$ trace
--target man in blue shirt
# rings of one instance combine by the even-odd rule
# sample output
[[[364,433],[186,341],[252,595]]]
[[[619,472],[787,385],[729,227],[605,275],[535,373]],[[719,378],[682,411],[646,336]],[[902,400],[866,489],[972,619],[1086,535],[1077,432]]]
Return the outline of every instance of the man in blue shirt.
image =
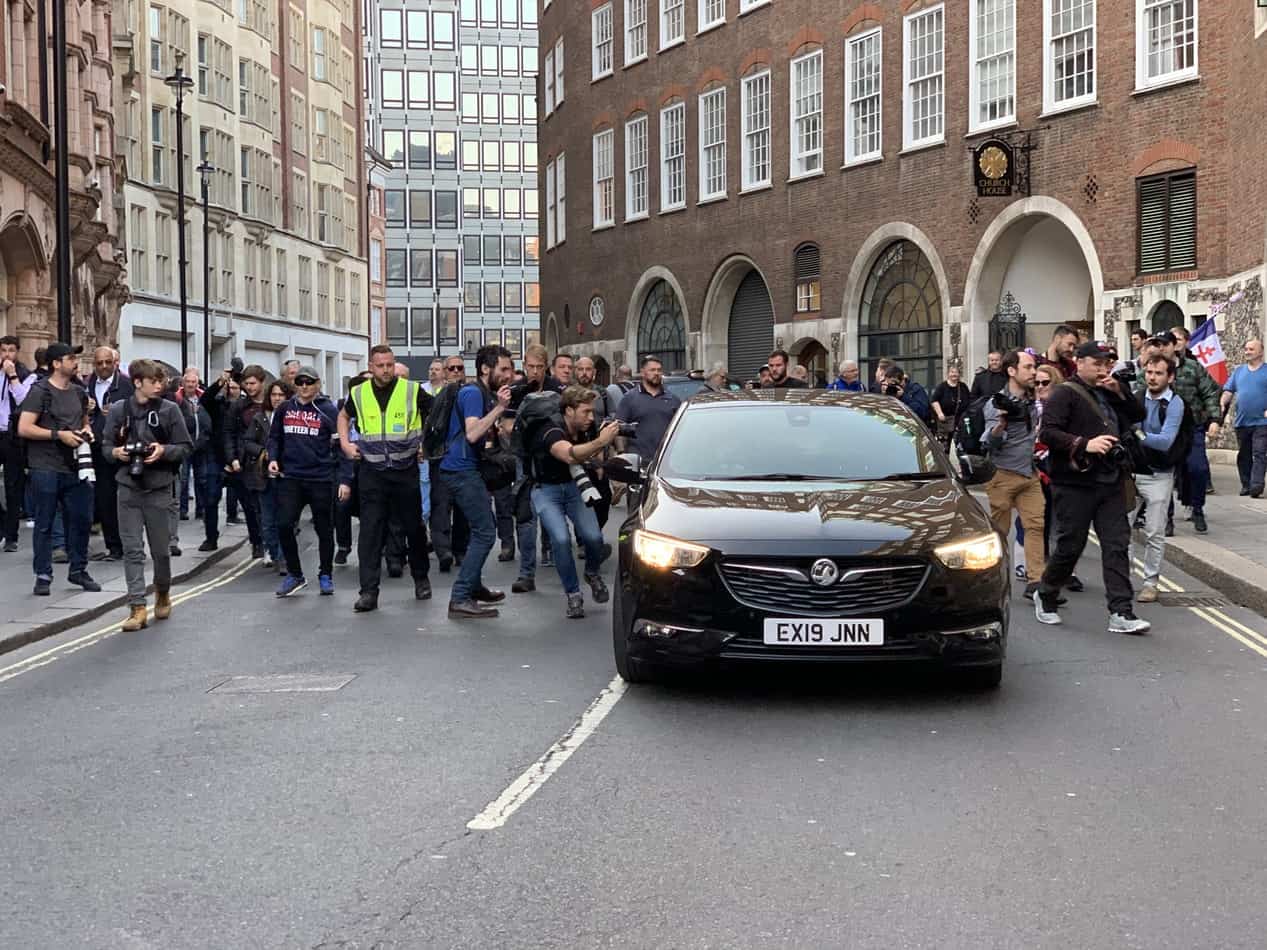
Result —
[[[1157,602],[1161,567],[1164,555],[1167,511],[1174,485],[1174,463],[1172,459],[1172,449],[1180,435],[1185,413],[1184,401],[1171,388],[1175,372],[1174,365],[1165,355],[1157,354],[1147,358],[1144,367],[1145,390],[1139,397],[1145,410],[1141,441],[1151,472],[1137,472],[1135,476],[1136,489],[1144,503],[1144,583],[1136,599],[1143,604]]]
[[[1251,340],[1244,347],[1246,362],[1235,370],[1224,388],[1222,407],[1225,412],[1234,394],[1236,398],[1235,426],[1238,440],[1237,462],[1241,483],[1241,495],[1259,498],[1263,495],[1265,475],[1267,471],[1267,371],[1264,367],[1262,340]]]
[[[503,601],[505,593],[485,588],[482,581],[482,567],[497,538],[490,494],[478,470],[477,460],[485,445],[498,437],[498,422],[510,404],[512,396],[509,384],[514,374],[511,352],[504,347],[492,345],[480,348],[476,356],[477,382],[468,384],[459,391],[448,433],[448,447],[439,465],[439,478],[466,519],[470,529],[470,544],[451,593],[448,615],[453,619],[498,617],[499,611],[489,605]]]
[[[866,389],[861,382],[859,368],[856,362],[852,360],[846,360],[839,366],[839,376],[827,388],[833,391],[862,392]]]

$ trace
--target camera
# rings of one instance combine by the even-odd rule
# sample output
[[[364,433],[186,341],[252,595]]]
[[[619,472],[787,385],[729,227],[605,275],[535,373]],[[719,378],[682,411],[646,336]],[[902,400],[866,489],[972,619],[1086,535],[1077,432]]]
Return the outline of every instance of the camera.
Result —
[[[128,473],[131,478],[138,479],[142,477],[145,470],[144,459],[148,457],[153,450],[153,444],[141,441],[130,441],[123,446],[128,459]]]
[[[1135,364],[1131,362],[1126,362],[1111,373],[1111,377],[1116,380],[1123,386],[1128,388],[1138,380],[1138,373]]]
[[[1027,402],[1015,397],[1007,389],[993,394],[992,403],[1000,412],[1008,415],[1010,421],[1020,421],[1029,418]]]
[[[602,420],[600,428],[612,422],[619,422],[618,436],[622,438],[635,438],[637,434],[638,422],[621,422],[613,417],[609,417]]]
[[[901,389],[897,383],[887,383],[883,389],[883,394],[892,397],[898,397]]]
[[[230,372],[232,379],[240,383],[245,368],[244,363],[241,357],[236,356],[231,359],[230,366]]]
[[[572,464],[568,467],[573,481],[581,495],[583,501],[586,506],[592,507],[601,501],[601,494],[594,486],[587,472],[583,466],[576,464]]]

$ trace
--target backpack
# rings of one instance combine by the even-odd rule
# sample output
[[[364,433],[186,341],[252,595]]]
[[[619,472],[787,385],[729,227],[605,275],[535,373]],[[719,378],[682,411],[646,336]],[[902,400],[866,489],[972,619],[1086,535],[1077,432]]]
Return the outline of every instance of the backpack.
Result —
[[[1146,447],[1142,447],[1143,458],[1151,468],[1171,469],[1184,464],[1191,450],[1196,429],[1195,417],[1190,406],[1185,401],[1180,430],[1168,451],[1164,452]],[[1137,397],[1140,407],[1146,409],[1146,392],[1141,392]],[[1169,400],[1162,400],[1162,414],[1163,420],[1169,404]]]
[[[458,393],[464,384],[454,381],[444,386],[435,396],[424,424],[422,443],[425,458],[430,461],[438,461],[443,458],[449,447],[449,431],[457,400]]]
[[[993,393],[974,399],[957,421],[953,439],[959,459],[962,480],[969,485],[983,484],[993,478],[996,470],[983,443],[986,427],[984,412],[985,406],[993,399]]]
[[[533,455],[533,446],[536,439],[548,425],[564,427],[560,393],[552,391],[543,391],[525,396],[518,410],[511,438],[512,449],[523,462],[530,479],[534,478]]]

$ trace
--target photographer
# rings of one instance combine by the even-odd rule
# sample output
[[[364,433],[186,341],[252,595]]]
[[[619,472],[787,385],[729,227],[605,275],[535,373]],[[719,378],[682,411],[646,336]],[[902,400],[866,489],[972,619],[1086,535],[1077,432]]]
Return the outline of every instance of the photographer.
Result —
[[[599,572],[602,560],[602,535],[591,504],[599,497],[591,485],[588,490],[593,493],[590,500],[584,500],[577,478],[582,464],[599,456],[619,436],[620,422],[605,423],[593,440],[579,443],[594,426],[594,391],[574,385],[563,391],[560,402],[564,426],[546,425],[533,441],[530,451],[533,482],[532,500],[533,508],[550,540],[556,566],[567,598],[566,616],[571,619],[584,617],[584,605],[572,550],[572,538],[567,526],[570,519],[585,549],[585,577],[596,603],[607,603],[609,592]]]
[[[123,623],[123,630],[134,631],[147,626],[145,563],[146,540],[154,562],[155,618],[161,620],[171,615],[170,514],[178,484],[180,467],[193,448],[180,406],[161,397],[165,375],[159,363],[140,358],[129,365],[129,375],[135,390],[130,398],[112,403],[104,427],[103,454],[120,464],[116,471],[120,535],[122,539],[130,617]]]
[[[25,459],[22,445],[17,435],[19,407],[37,378],[17,359],[20,346],[19,336],[0,336],[0,465],[4,471],[4,516],[2,528],[3,551],[10,553],[18,551],[19,515],[26,489]]]
[[[94,495],[92,482],[82,477],[79,470],[93,438],[87,419],[87,393],[77,384],[78,356],[82,348],[54,342],[44,351],[50,373],[33,385],[22,402],[16,433],[27,442],[27,464],[35,525],[33,543],[34,595],[48,597],[51,588],[54,520],[60,508],[65,512],[66,547],[69,558],[68,582],[93,593],[102,590],[86,571]],[[89,454],[88,474],[92,473]]]
[[[224,442],[229,483],[236,487],[246,519],[252,558],[264,558],[263,538],[260,516],[260,497],[266,486],[266,474],[260,458],[264,455],[269,430],[268,407],[266,403],[267,373],[261,366],[252,364],[243,370],[241,382],[243,396],[226,411]]]
[[[931,403],[926,390],[916,381],[908,377],[898,364],[886,369],[885,380],[882,390],[883,394],[897,398],[927,425],[932,417]]]
[[[1000,367],[1007,376],[1007,385],[993,396],[983,409],[986,431],[985,443],[997,473],[985,486],[994,526],[1006,544],[1014,508],[1020,517],[1024,534],[1025,562],[1029,578],[1024,597],[1032,599],[1038,587],[1037,579],[1044,571],[1044,499],[1041,482],[1035,466],[1035,446],[1038,424],[1038,407],[1033,396],[1037,362],[1032,354],[1013,349],[1003,357]]]
[[[1054,550],[1043,573],[1034,608],[1038,622],[1050,625],[1062,623],[1057,610],[1059,592],[1069,579],[1087,541],[1089,529],[1094,524],[1101,548],[1102,567],[1110,616],[1108,628],[1111,633],[1145,634],[1151,625],[1134,616],[1128,551],[1130,539],[1128,512],[1133,502],[1132,461],[1122,437],[1133,438],[1131,426],[1144,418],[1143,409],[1108,371],[1118,357],[1110,345],[1089,341],[1075,349],[1077,375],[1056,388],[1045,404],[1038,438],[1048,447],[1053,509],[1055,513]]]

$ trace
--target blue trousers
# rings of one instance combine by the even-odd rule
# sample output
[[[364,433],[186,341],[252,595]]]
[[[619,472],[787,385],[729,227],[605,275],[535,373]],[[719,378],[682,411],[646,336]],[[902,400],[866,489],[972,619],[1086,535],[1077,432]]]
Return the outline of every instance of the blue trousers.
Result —
[[[594,510],[584,504],[579,490],[573,481],[560,484],[537,485],[532,492],[533,507],[550,541],[556,567],[566,594],[574,594],[581,590],[572,548],[572,540],[567,521],[572,522],[585,551],[585,572],[587,576],[600,573],[602,557],[602,537]]]
[[[496,540],[496,531],[490,495],[478,472],[470,470],[451,472],[440,469],[440,481],[455,504],[465,517],[469,526],[470,542],[459,572],[451,590],[451,602],[458,603],[470,600],[474,591],[482,586],[482,567]]]
[[[37,578],[52,579],[52,554],[54,547],[54,524],[61,508],[65,512],[66,532],[66,549],[70,559],[69,570],[71,575],[87,570],[88,543],[91,526],[94,497],[92,485],[80,479],[77,474],[30,470],[28,483],[32,489],[35,526],[33,544],[33,571]]]

